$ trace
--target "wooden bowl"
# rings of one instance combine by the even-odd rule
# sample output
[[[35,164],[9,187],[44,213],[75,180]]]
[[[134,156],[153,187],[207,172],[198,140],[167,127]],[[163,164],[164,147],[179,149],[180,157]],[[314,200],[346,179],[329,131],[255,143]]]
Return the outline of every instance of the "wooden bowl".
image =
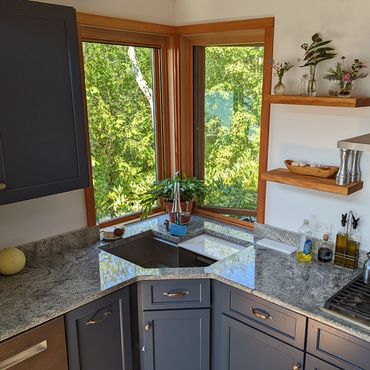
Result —
[[[328,166],[320,168],[316,167],[311,167],[307,166],[305,167],[293,166],[290,164],[294,161],[290,160],[285,160],[284,162],[286,166],[291,173],[311,176],[323,178],[331,178],[335,177],[339,169],[339,167],[333,166]]]

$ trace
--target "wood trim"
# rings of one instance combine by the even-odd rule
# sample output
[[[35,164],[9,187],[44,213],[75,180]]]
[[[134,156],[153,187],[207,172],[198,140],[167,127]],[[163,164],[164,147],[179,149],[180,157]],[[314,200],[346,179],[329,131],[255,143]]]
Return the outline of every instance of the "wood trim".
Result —
[[[139,221],[141,216],[141,212],[137,212],[123,216],[100,222],[98,225],[100,229],[102,229],[111,226],[133,222]],[[162,206],[154,207],[152,213],[147,217],[149,218],[160,215],[165,213]]]
[[[257,197],[257,222],[263,224],[265,220],[266,192],[266,182],[262,177],[262,173],[266,171],[268,166],[269,131],[270,125],[270,108],[271,106],[269,102],[265,101],[265,97],[270,94],[272,82],[272,71],[271,64],[273,57],[274,28],[272,26],[265,29],[264,54],[264,69],[262,109],[261,120],[260,143],[260,148],[264,149],[260,152],[259,167],[258,194]]]
[[[198,215],[206,217],[232,225],[246,228],[250,230],[253,230],[254,224],[249,222],[243,221],[233,218],[212,212],[206,210],[201,208],[195,208],[192,213]]]
[[[80,43],[81,52],[83,41],[143,46],[154,48],[153,62],[154,70],[154,84],[153,89],[155,96],[155,117],[157,148],[157,172],[160,179],[170,176],[175,156],[171,154],[170,131],[174,121],[172,116],[175,110],[171,106],[172,102],[169,98],[173,79],[169,69],[170,64],[169,60],[173,45],[173,28],[165,26],[139,22],[79,13],[78,16]],[[95,202],[92,178],[91,155],[89,161],[90,187],[85,190],[85,197],[87,221],[88,226],[96,225],[96,215]],[[131,215],[127,215],[100,223],[101,228],[119,223],[140,218],[140,212]],[[87,118],[87,109],[84,79],[83,84],[86,116]],[[84,67],[82,51],[81,53],[81,71]],[[89,139],[88,123],[86,123],[86,134]],[[91,153],[89,140],[88,141],[89,153]]]
[[[265,33],[265,29],[260,29],[256,30],[246,30],[230,32],[215,33],[209,34],[201,34],[186,36],[190,41],[193,45],[200,46],[207,46],[212,45],[216,46],[231,45],[235,46],[242,45],[263,45],[264,41]]]
[[[192,25],[180,26],[176,27],[176,33],[183,36],[189,35],[193,35],[207,33],[222,33],[232,31],[241,31],[246,30],[257,29],[274,28],[274,17],[269,17],[267,18],[262,18],[246,20],[219,22]]]
[[[313,97],[309,96],[302,96],[284,95],[282,96],[272,95],[265,96],[265,100],[272,104],[302,105],[319,106],[338,107],[355,108],[366,107],[370,106],[370,97],[354,97],[346,98],[327,96],[317,96]]]
[[[153,34],[162,35],[175,34],[175,27],[171,26],[147,22],[110,17],[78,12],[77,15],[77,20],[80,25],[89,26],[108,29],[118,29],[135,32],[140,32],[146,34]]]
[[[234,208],[215,206],[204,206],[200,209],[207,211],[212,212],[219,214],[227,214],[239,216],[249,216],[256,217],[257,215],[257,211],[255,210],[244,209],[238,208]]]
[[[180,162],[182,171],[192,175],[196,172],[193,161],[194,144],[192,138],[194,120],[193,103],[193,75],[192,70],[193,50],[194,46],[214,45],[242,45],[244,36],[244,44],[258,45],[263,44],[264,48],[264,69],[263,74],[264,78],[262,90],[261,125],[260,141],[261,153],[259,161],[259,174],[257,208],[257,222],[264,223],[265,215],[266,189],[266,181],[262,179],[261,174],[267,170],[269,137],[270,103],[265,101],[265,97],[270,94],[272,79],[271,61],[273,57],[274,18],[264,18],[254,20],[214,23],[179,27],[175,30],[180,37],[180,52],[181,56],[179,77],[181,110],[180,111],[180,130],[181,134],[180,149]],[[246,222],[233,219],[198,208],[197,211],[209,217],[213,217],[222,221],[245,226]],[[236,34],[238,36],[235,40],[235,44],[233,38]]]

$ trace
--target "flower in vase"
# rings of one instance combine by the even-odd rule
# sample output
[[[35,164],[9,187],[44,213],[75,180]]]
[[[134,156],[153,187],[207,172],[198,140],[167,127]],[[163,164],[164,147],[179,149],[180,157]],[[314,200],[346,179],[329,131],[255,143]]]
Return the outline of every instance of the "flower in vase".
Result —
[[[338,83],[340,91],[339,92],[339,96],[349,96],[352,90],[354,81],[361,78],[365,78],[368,74],[361,71],[368,67],[358,59],[354,59],[354,62],[349,66],[345,64],[345,57],[341,57],[342,61],[337,63],[335,68],[328,68],[328,74],[324,76],[324,78]]]

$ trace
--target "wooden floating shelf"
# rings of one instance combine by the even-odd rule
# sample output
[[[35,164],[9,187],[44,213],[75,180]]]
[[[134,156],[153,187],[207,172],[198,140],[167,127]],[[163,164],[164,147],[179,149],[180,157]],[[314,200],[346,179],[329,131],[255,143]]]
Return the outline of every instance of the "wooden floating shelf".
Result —
[[[265,95],[265,101],[274,104],[306,105],[317,106],[345,107],[350,108],[354,108],[365,107],[370,106],[370,97],[347,98],[343,98],[326,96],[318,96],[314,97],[306,96],[300,96],[284,95],[280,96],[276,95]]]
[[[335,178],[329,179],[310,176],[304,175],[293,174],[286,169],[279,168],[263,173],[262,175],[262,179],[269,181],[293,186],[337,194],[343,196],[347,196],[360,190],[363,188],[363,182],[355,182],[348,185],[342,186],[337,185]]]

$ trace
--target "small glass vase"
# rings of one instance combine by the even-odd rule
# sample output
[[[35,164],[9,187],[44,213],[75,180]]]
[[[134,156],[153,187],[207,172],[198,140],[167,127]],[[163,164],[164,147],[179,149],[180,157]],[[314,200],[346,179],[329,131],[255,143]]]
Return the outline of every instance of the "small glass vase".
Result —
[[[316,72],[316,66],[318,65],[311,65],[310,68],[310,75],[307,88],[307,95],[310,96],[316,96],[317,94]]]
[[[284,84],[283,85],[281,78],[275,86],[274,85],[273,91],[275,95],[284,95],[286,90],[286,88]]]
[[[339,88],[338,97],[347,98],[351,97],[351,95],[353,91],[354,86],[354,82],[352,81],[350,82],[339,82]]]

